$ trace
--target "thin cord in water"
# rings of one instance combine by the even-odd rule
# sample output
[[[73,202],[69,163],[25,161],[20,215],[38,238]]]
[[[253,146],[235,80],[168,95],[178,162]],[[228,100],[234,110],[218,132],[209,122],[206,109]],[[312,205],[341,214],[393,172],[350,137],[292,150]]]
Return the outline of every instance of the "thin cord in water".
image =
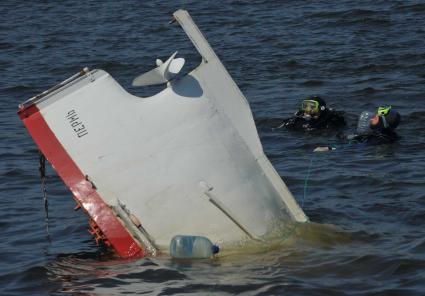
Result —
[[[305,206],[304,205],[304,201],[305,201],[307,197],[307,193],[308,183],[311,171],[311,169],[313,165],[313,161],[315,157],[314,153],[312,157],[311,157],[307,172],[307,174],[304,183],[304,187],[303,196],[301,202],[301,207]]]
[[[312,157],[311,157],[307,171],[307,174],[304,181],[304,190],[303,195],[301,201],[301,208],[303,208],[304,204],[304,202],[307,198],[307,194],[308,182],[310,177],[311,171],[313,165],[314,157],[315,159],[315,155],[314,153]],[[300,222],[293,222],[295,223],[293,227],[284,235],[283,240],[284,241],[294,234],[296,230],[300,224]]]
[[[50,242],[49,222],[48,207],[48,200],[46,186],[45,182],[46,178],[46,174],[45,165],[46,159],[44,155],[43,155],[41,151],[39,151],[39,168],[41,183],[41,188],[43,196],[44,207],[45,213],[45,222],[47,237]]]

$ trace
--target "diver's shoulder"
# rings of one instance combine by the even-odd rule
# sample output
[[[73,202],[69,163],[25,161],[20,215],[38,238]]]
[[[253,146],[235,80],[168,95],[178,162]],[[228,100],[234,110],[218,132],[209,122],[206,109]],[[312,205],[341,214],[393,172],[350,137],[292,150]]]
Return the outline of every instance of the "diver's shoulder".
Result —
[[[328,114],[335,116],[337,116],[344,117],[344,116],[346,112],[341,110],[336,110],[332,108],[328,108],[327,111],[328,109]]]
[[[323,120],[324,123],[325,121],[328,128],[337,127],[341,127],[346,125],[346,121],[344,116],[345,112],[343,111],[339,111],[329,108],[324,115]]]

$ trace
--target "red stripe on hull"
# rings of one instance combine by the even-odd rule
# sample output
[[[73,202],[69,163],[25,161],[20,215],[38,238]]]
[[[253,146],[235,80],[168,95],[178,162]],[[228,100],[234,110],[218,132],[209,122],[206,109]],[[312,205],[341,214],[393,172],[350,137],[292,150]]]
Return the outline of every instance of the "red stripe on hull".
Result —
[[[145,256],[144,251],[118,219],[112,210],[104,201],[86,178],[82,171],[78,167],[58,140],[39,111],[35,104],[17,112],[21,119],[39,148],[64,182],[73,194],[76,200],[96,224],[118,255],[123,258],[140,257]]]

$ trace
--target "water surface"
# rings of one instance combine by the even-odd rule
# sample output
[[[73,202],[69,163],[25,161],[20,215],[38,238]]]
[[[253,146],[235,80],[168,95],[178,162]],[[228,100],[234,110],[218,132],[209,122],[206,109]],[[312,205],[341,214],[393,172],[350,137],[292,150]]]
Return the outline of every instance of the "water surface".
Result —
[[[41,295],[66,293],[80,295],[182,294],[255,295],[423,295],[425,291],[425,239],[423,223],[425,216],[424,170],[425,66],[425,4],[420,1],[225,1],[221,2],[199,1],[150,2],[93,0],[76,3],[72,1],[3,1],[0,5],[0,136],[0,295]],[[87,218],[80,212],[74,212],[71,194],[52,170],[48,170],[49,220],[50,236],[46,235],[43,204],[37,168],[38,162],[37,149],[16,114],[18,104],[77,72],[85,66],[106,70],[130,92],[139,95],[146,95],[156,89],[141,90],[131,87],[131,79],[153,67],[156,58],[166,58],[176,50],[187,60],[186,71],[200,63],[196,52],[178,24],[170,25],[171,13],[179,8],[187,9],[249,101],[265,151],[288,186],[313,223],[299,226],[288,225],[267,244],[242,245],[232,250],[223,250],[222,256],[213,260],[181,262],[164,257],[131,261],[119,260],[100,254],[87,229]],[[375,110],[379,105],[390,104],[402,114],[402,123],[397,131],[402,137],[398,144],[376,147],[345,147],[329,153],[314,155],[311,151],[316,145],[339,144],[333,134],[307,135],[273,128],[296,111],[300,100],[310,94],[320,94],[332,108],[346,111],[348,123],[347,132],[355,127],[358,114],[364,110]],[[306,189],[304,183],[313,157]]]

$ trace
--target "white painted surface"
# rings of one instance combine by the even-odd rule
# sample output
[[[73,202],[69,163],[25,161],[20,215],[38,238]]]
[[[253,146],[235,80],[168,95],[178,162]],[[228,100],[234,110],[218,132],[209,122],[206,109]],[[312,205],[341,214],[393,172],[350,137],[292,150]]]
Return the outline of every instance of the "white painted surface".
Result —
[[[208,59],[188,75],[172,82],[161,92],[152,97],[140,98],[127,93],[110,75],[100,69],[90,72],[93,78],[87,77],[68,88],[38,103],[38,107],[52,130],[79,167],[95,184],[100,195],[112,206],[118,198],[140,221],[159,246],[167,247],[172,237],[179,234],[203,235],[218,243],[234,242],[246,238],[247,234],[218,208],[209,201],[206,190],[253,236],[260,237],[270,231],[278,224],[286,220],[306,221],[307,217],[303,213],[263,152],[248,103],[215,54],[185,11],[177,11],[175,16],[202,55]],[[81,137],[75,132],[67,116],[73,109],[88,133]]]

